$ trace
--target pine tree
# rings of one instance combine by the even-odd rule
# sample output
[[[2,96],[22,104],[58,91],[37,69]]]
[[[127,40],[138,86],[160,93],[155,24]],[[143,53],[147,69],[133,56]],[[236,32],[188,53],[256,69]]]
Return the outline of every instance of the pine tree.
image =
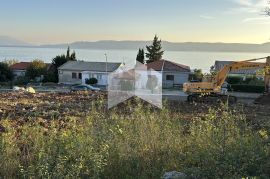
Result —
[[[162,59],[162,55],[164,54],[164,51],[162,51],[161,40],[160,41],[157,35],[155,35],[153,42],[151,46],[146,46],[146,48],[148,52],[147,54],[146,52],[146,57],[148,58],[147,63],[148,63],[160,60]]]
[[[73,61],[77,61],[76,56],[76,54],[74,50],[73,52],[70,56],[70,60]]]
[[[69,61],[70,55],[70,47],[68,46],[66,57],[66,59],[68,59]]]
[[[144,53],[144,49],[139,49],[136,60],[137,61],[143,64],[144,64],[145,57]]]

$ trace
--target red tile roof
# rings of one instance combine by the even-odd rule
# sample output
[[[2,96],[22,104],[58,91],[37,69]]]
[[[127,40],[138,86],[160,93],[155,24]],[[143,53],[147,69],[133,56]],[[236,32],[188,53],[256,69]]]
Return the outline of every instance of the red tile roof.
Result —
[[[12,67],[9,67],[13,70],[25,70],[30,66],[31,62],[18,62],[20,63],[16,63],[10,66]],[[52,65],[48,63],[44,63],[47,65],[47,68],[48,70],[51,66]]]
[[[31,62],[18,62],[20,63],[16,63],[11,66],[11,69],[14,70],[25,70],[30,66]]]
[[[152,62],[148,64],[147,63],[147,68],[150,69],[152,69],[158,71],[172,71],[176,72],[174,71],[181,72],[190,72],[190,68],[191,67],[187,66],[173,62],[166,60],[161,60],[153,62]]]

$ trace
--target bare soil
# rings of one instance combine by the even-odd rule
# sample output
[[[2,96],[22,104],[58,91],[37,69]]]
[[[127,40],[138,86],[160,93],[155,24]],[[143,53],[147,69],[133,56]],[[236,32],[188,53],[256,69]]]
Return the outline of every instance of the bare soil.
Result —
[[[117,111],[126,115],[130,115],[136,106],[138,99],[132,99],[110,110],[107,110],[106,100],[108,96],[104,93],[100,92],[66,93],[40,93],[34,94],[16,93],[10,92],[12,93],[0,93],[0,119],[7,119],[23,123],[32,120],[40,120],[45,121],[56,120],[63,121],[71,117],[82,118],[88,115],[95,106],[101,112],[108,114],[112,111]],[[253,105],[241,104],[233,105],[229,107],[231,110],[246,116],[248,122],[255,128],[270,127],[270,103],[266,103],[270,100],[270,96],[260,99],[260,105]],[[167,105],[172,114],[181,114],[182,118],[187,120],[194,119],[199,119],[208,114],[210,109],[219,109],[220,105],[198,104],[177,101],[169,101],[166,105]],[[127,103],[134,104],[134,108],[128,107]],[[160,110],[158,109],[153,107],[153,110]],[[149,105],[146,101],[144,105]],[[0,125],[0,131],[3,130]]]
[[[256,99],[255,102],[257,104],[266,105],[270,105],[270,94],[266,95],[263,95]]]

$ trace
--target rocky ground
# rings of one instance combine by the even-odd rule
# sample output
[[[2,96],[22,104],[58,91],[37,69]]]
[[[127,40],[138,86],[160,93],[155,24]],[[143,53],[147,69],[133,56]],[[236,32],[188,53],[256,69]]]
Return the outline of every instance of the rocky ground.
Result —
[[[36,94],[16,93],[11,92],[9,93],[0,93],[0,119],[6,119],[24,122],[31,120],[45,120],[47,121],[56,119],[59,120],[64,120],[69,117],[85,117],[91,110],[94,105],[98,105],[99,109],[105,112],[110,112],[106,107],[107,94],[101,92],[65,93],[41,93]],[[265,99],[261,99],[264,103],[255,105],[256,104],[243,104],[239,103],[235,105],[231,105],[230,108],[244,115],[252,123],[254,127],[270,126],[270,104],[265,103]],[[186,102],[173,100],[175,101],[167,101],[167,104],[170,110],[177,113],[181,113],[184,119],[189,119],[200,118],[207,114],[210,108],[220,108],[215,104],[191,104]],[[124,108],[125,104],[124,104],[112,109],[112,111],[116,109],[121,112],[125,112]],[[126,114],[130,114],[129,110]]]

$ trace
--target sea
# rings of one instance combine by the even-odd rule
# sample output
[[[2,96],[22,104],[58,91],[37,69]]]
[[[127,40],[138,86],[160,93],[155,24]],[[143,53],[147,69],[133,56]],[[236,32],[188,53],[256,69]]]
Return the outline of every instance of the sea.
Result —
[[[190,66],[191,69],[201,69],[205,72],[209,71],[211,66],[214,65],[216,60],[233,61],[237,61],[250,59],[263,57],[270,56],[270,53],[254,53],[232,52],[208,52],[170,51],[165,51],[164,54],[163,59],[169,60],[178,63],[185,65]],[[67,49],[61,48],[50,48],[28,47],[0,47],[0,61],[15,59],[21,61],[29,62],[35,59],[40,59],[45,62],[50,63],[53,58],[58,55],[65,54]],[[105,62],[107,57],[107,62],[114,62],[135,63],[136,56],[138,51],[136,50],[113,50],[81,49],[71,49],[76,51],[76,55],[78,60],[88,61],[92,61]]]

